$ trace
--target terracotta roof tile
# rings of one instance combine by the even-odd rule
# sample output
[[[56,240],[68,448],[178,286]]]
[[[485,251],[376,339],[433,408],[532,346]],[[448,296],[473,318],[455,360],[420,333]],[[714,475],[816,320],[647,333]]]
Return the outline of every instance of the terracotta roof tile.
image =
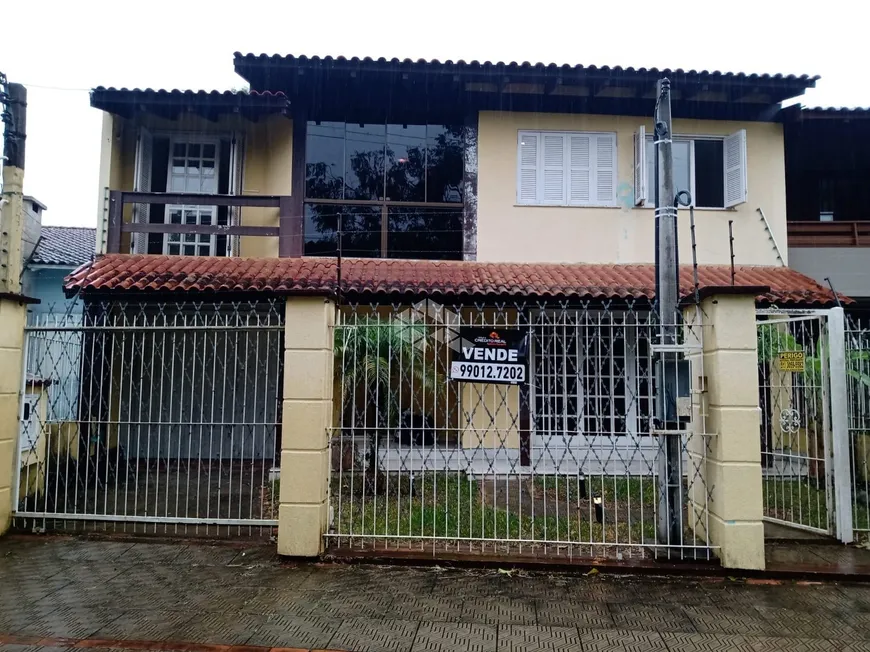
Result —
[[[654,297],[655,281],[654,266],[650,264],[617,265],[597,264],[530,264],[345,258],[342,262],[342,292],[367,295],[464,296],[513,296],[641,299]],[[280,258],[197,257],[113,254],[99,257],[95,262],[83,265],[65,279],[66,292],[135,290],[169,292],[197,291],[268,292],[283,294],[330,294],[335,291],[337,276],[337,259],[320,257]],[[786,267],[741,266],[736,269],[736,285],[771,289],[758,300],[779,304],[831,304],[835,300],[831,291],[808,277]],[[731,284],[729,267],[712,265],[699,268],[701,287],[727,286]],[[692,269],[686,266],[681,269],[681,290],[685,296],[692,291]]]

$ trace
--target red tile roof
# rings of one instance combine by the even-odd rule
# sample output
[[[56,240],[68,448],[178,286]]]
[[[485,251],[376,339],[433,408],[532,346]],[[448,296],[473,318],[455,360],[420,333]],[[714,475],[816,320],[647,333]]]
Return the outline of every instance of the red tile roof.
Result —
[[[653,298],[655,285],[654,265],[648,264],[618,265],[601,264],[501,263],[344,258],[342,262],[342,292],[348,294],[397,294],[421,296],[520,296],[610,299],[615,298]],[[335,291],[337,276],[337,259],[320,257],[282,258],[196,257],[112,254],[80,267],[65,279],[67,293],[78,291],[120,291],[131,290],[173,292],[194,291],[273,292],[283,294],[330,294]],[[779,304],[829,304],[834,302],[833,293],[810,278],[786,267],[740,266],[736,272],[736,286],[771,288],[758,300]],[[699,272],[701,287],[730,286],[730,267],[714,265],[701,267]],[[692,269],[685,265],[681,270],[681,291],[687,295],[692,290]]]

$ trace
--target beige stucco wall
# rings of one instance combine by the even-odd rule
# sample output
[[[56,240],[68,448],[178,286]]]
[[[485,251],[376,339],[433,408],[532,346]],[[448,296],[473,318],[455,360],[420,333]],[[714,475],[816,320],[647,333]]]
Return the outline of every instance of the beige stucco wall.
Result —
[[[478,167],[478,261],[626,263],[654,262],[654,218],[652,208],[633,208],[634,168],[633,135],[644,124],[650,134],[653,120],[637,117],[600,115],[503,112],[481,112],[479,119]],[[696,210],[698,256],[701,263],[729,263],[728,220],[734,220],[735,254],[737,264],[776,265],[778,261],[756,208],[760,207],[767,217],[785,260],[786,225],[784,149],[781,125],[772,123],[687,120],[674,120],[675,135],[728,135],[742,128],[747,131],[748,201],[734,209]],[[617,132],[618,195],[624,205],[614,208],[516,206],[517,135],[519,130],[551,130]],[[688,210],[680,210],[680,261],[690,262],[691,258]]]
[[[268,116],[255,123],[234,115],[225,115],[215,122],[193,115],[183,115],[177,120],[169,120],[150,115],[144,115],[129,121],[116,116],[104,118],[102,140],[100,176],[100,202],[98,212],[98,224],[102,226],[107,217],[103,209],[102,195],[107,184],[111,190],[133,190],[137,134],[140,126],[145,126],[153,132],[186,132],[227,135],[234,132],[244,134],[244,160],[242,178],[242,195],[290,195],[291,189],[292,121],[284,116]],[[242,256],[273,257],[278,256],[278,238],[252,237],[241,237],[240,252]],[[244,208],[242,212],[241,224],[248,226],[278,226],[278,208]],[[122,241],[122,251],[129,251],[129,238],[125,235]],[[130,221],[132,214],[132,206],[127,206],[124,221]]]

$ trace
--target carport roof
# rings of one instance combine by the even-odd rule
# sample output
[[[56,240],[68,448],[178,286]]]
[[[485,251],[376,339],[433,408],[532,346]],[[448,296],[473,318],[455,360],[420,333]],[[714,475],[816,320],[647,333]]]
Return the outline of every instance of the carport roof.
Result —
[[[607,299],[653,299],[655,292],[655,269],[653,264],[612,265],[608,264],[506,263],[344,258],[341,262],[341,292],[346,295],[393,297],[513,297]],[[337,289],[338,259],[324,257],[278,258],[204,257],[112,254],[102,256],[72,272],[65,280],[65,292],[111,292],[172,293],[199,292],[238,293],[261,292],[291,295],[333,295]],[[814,280],[787,267],[741,266],[736,268],[735,286],[756,293],[758,301],[780,305],[827,305],[835,303],[835,294]],[[720,288],[732,285],[730,267],[722,265],[706,265],[699,268],[700,288]],[[683,266],[680,271],[681,292],[685,297],[692,292],[693,279],[691,266]]]

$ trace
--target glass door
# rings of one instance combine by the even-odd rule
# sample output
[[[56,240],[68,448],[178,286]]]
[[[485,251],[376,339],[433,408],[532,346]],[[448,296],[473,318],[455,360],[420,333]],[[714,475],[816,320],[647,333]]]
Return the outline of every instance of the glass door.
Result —
[[[219,139],[183,137],[173,139],[170,144],[170,156],[167,189],[170,193],[189,193],[214,194],[218,193]],[[170,233],[164,235],[163,253],[169,255],[213,256],[216,252],[216,234],[188,234]],[[166,207],[165,220],[167,224],[205,225],[214,225],[218,223],[216,206],[181,205],[170,205]]]

